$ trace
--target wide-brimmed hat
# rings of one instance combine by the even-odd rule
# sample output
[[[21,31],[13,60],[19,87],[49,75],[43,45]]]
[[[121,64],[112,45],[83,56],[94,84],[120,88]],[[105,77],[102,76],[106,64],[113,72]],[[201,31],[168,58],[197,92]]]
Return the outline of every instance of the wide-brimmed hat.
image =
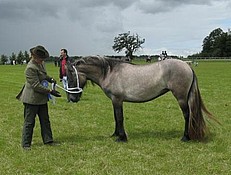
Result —
[[[49,57],[49,53],[48,52],[43,46],[39,45],[30,49],[31,54],[36,55],[34,56],[38,57],[42,59],[45,59]]]

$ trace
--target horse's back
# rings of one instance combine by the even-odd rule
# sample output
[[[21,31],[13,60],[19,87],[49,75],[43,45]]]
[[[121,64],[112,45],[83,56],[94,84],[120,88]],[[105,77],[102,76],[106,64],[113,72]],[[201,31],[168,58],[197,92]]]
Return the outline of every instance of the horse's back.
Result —
[[[122,97],[124,101],[128,101],[139,102],[148,101],[157,97],[165,93],[170,90],[176,97],[182,91],[188,91],[190,87],[190,83],[192,82],[192,71],[190,67],[185,63],[183,61],[171,59],[172,60],[163,60],[163,61],[150,64],[141,65],[137,65],[126,63],[122,63],[113,68],[104,80],[101,85],[105,92],[109,92],[115,95]],[[183,94],[186,96],[186,93]]]
[[[139,65],[125,64],[123,67],[122,66],[120,71],[122,75],[123,74],[129,75],[130,78],[146,79],[156,81],[159,79],[163,79],[167,81],[168,80],[172,78],[175,79],[177,78],[175,77],[190,76],[192,75],[192,70],[190,66],[184,62],[180,60],[174,59],[168,59],[160,62],[150,63],[152,64]]]

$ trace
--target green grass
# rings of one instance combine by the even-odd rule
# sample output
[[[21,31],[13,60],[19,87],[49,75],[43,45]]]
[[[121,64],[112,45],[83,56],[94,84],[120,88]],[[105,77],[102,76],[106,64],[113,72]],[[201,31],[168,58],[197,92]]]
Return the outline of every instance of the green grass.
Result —
[[[23,151],[21,147],[21,134],[23,122],[23,105],[15,99],[16,94],[19,92],[25,80],[24,75],[25,65],[9,66],[0,66],[0,94],[1,98],[0,137],[0,174],[59,174],[96,175],[100,174],[125,175],[155,174],[164,175],[170,174],[179,175],[191,174],[206,175],[218,174],[227,175],[231,173],[230,167],[231,163],[231,138],[230,134],[231,128],[230,116],[231,96],[230,92],[231,62],[199,62],[199,67],[193,67],[197,75],[202,96],[206,106],[219,120],[223,126],[219,126],[213,123],[209,124],[211,135],[207,143],[193,142],[184,143],[180,141],[182,136],[184,123],[182,114],[176,101],[173,97],[171,92],[151,102],[138,104],[128,103],[124,103],[125,128],[128,135],[128,143],[116,143],[110,136],[114,130],[114,122],[111,102],[97,86],[93,86],[89,83],[83,94],[81,101],[76,104],[66,102],[65,93],[61,92],[63,96],[56,100],[56,104],[49,103],[49,110],[54,138],[60,145],[52,147],[43,145],[40,133],[40,128],[38,118],[35,124],[32,151]],[[54,76],[58,81],[58,68],[53,66],[53,64],[47,64],[47,70],[50,76]]]

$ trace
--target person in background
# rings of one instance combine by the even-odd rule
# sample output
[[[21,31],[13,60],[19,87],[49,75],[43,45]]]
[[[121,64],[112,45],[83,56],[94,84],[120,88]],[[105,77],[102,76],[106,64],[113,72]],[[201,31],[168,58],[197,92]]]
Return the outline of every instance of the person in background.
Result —
[[[68,85],[67,77],[66,72],[66,65],[69,61],[69,63],[73,61],[71,59],[68,55],[67,49],[61,49],[60,52],[60,65],[59,74],[60,82],[64,83],[63,84],[63,88],[66,89],[67,89]],[[65,93],[67,94],[67,102],[71,102],[70,101],[68,94],[69,93]]]
[[[48,82],[53,83],[57,83],[52,77],[48,76],[45,69],[44,60],[49,57],[49,53],[44,47],[39,45],[30,49],[31,57],[32,57],[27,66],[25,70],[26,83],[19,94],[18,94],[16,98],[23,102],[24,106],[24,121],[22,135],[22,146],[25,150],[29,150],[31,147],[33,131],[35,124],[35,119],[36,115],[38,115],[40,123],[41,130],[41,134],[44,145],[45,144],[53,145],[53,139],[50,121],[49,119],[48,108],[47,101],[48,103],[48,95],[49,93],[57,97],[62,97],[58,91],[49,89],[48,86]]]

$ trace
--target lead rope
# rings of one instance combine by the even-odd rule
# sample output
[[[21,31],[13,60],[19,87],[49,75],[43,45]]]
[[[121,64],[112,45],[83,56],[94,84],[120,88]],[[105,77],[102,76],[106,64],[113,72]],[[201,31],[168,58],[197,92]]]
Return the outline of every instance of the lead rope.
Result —
[[[67,89],[66,89],[61,86],[57,84],[56,85],[57,87],[69,93],[81,93],[83,91],[82,88],[79,87],[79,81],[77,69],[76,70],[75,66],[72,66],[75,71],[77,83],[77,87],[71,88],[68,87],[68,83],[67,85]]]

